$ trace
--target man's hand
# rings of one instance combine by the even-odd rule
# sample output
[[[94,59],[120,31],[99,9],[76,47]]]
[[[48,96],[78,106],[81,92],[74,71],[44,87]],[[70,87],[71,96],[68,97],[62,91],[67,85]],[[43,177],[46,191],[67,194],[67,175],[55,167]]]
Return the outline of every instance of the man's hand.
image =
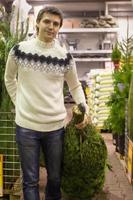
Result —
[[[84,116],[84,120],[80,123],[75,125],[76,127],[76,128],[80,129],[85,128],[85,126],[92,123],[91,118],[89,115],[85,114]]]

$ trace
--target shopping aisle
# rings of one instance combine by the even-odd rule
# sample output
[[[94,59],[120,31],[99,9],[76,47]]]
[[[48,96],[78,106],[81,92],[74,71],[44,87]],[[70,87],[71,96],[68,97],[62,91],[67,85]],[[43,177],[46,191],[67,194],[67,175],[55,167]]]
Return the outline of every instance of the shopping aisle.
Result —
[[[112,167],[112,171],[107,170],[105,184],[103,192],[101,194],[94,198],[94,200],[133,200],[133,186],[130,185],[125,173],[124,170],[123,166],[117,156],[115,152],[115,147],[112,142],[112,136],[113,135],[105,133],[107,134],[103,134],[108,150],[108,156],[109,162]]]

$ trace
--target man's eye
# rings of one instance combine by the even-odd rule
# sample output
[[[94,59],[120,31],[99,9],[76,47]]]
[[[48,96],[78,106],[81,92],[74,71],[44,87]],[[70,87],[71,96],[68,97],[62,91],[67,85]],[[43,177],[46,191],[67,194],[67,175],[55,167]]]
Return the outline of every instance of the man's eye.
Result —
[[[46,19],[42,21],[44,22],[42,23],[46,23],[44,24],[50,25],[52,23],[54,27],[56,27],[60,26],[60,23],[55,21],[51,21],[51,20]]]
[[[43,22],[46,24],[50,24],[52,22],[49,20],[44,20]]]
[[[53,22],[53,25],[57,27],[60,25],[58,22]]]

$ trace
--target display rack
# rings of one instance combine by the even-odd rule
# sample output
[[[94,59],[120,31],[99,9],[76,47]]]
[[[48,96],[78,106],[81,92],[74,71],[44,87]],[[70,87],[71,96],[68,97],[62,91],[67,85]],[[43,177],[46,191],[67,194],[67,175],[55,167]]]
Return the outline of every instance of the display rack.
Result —
[[[103,41],[110,33],[113,39],[116,38],[118,30],[118,28],[116,27],[114,28],[62,28],[59,33],[59,39],[62,35],[65,36],[65,40],[66,40],[72,36],[74,38],[79,38],[80,42],[83,38],[84,40],[84,47],[88,41],[89,43],[89,40],[93,43],[92,41],[93,38],[94,40],[94,37],[98,40],[99,37],[101,37]],[[67,45],[68,50],[73,56],[76,62],[101,62],[106,63],[104,62],[109,62],[111,61],[112,45],[111,43],[109,49],[103,49],[102,44],[100,49],[100,47],[99,48],[98,50],[96,46],[95,46],[90,49],[87,49],[87,47],[80,49],[80,44],[78,48],[68,48],[71,46]],[[85,39],[85,35],[87,35],[88,36],[86,42]],[[90,36],[89,34],[91,34],[91,38]],[[112,42],[110,39],[110,43]],[[92,43],[92,46],[94,45]],[[108,44],[108,39],[107,42]],[[100,44],[98,45],[100,46]]]

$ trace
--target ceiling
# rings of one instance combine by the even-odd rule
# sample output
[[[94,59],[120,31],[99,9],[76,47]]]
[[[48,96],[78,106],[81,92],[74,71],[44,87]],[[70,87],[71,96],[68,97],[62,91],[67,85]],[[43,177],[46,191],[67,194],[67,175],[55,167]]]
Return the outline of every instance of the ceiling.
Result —
[[[27,0],[28,3],[34,5],[32,4],[36,5],[40,5],[41,4],[42,5],[44,3],[58,3],[65,2],[63,3],[74,2],[74,3],[81,2],[99,2],[114,1],[118,1],[116,2],[121,1],[132,1],[130,0]],[[6,3],[10,3],[14,1],[12,0],[2,0],[5,1]]]
[[[131,2],[131,0],[26,0],[27,2],[28,3],[33,6],[38,6],[48,4],[53,4],[61,9],[61,10],[69,12],[72,14],[74,10],[76,12],[81,11],[81,10],[86,12],[87,11],[103,11],[105,6],[104,2],[116,2],[114,1],[120,2],[124,1],[125,2]],[[5,7],[7,12],[9,13],[11,12],[11,8],[13,0],[0,0],[0,4],[1,2]],[[66,4],[65,6],[63,5]],[[76,4],[77,3],[79,4]]]

